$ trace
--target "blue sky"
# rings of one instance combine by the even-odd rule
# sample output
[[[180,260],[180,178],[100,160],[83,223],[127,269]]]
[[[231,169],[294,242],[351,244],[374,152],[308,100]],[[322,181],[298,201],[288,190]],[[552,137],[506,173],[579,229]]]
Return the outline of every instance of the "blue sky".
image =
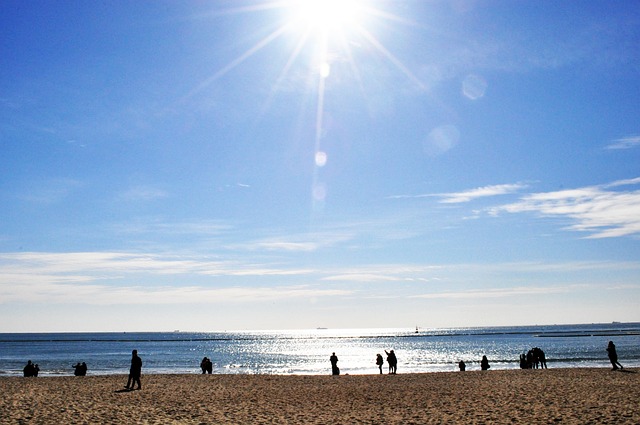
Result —
[[[285,329],[291,328],[432,327],[640,321],[640,2],[477,1],[306,1],[30,2],[6,0],[0,8],[0,332]]]

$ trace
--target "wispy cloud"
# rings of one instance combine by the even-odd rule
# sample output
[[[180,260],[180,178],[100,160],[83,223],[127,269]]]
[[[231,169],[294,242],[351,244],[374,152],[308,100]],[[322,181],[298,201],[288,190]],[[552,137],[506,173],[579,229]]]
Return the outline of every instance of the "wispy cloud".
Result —
[[[268,286],[258,284],[235,286],[211,278],[219,276],[230,278],[252,276],[253,280],[261,277],[309,275],[313,270],[294,268],[280,268],[266,265],[216,261],[199,257],[169,257],[150,254],[137,254],[110,252],[58,253],[32,252],[26,253],[0,254],[0,302],[79,302],[91,304],[170,303],[237,302],[351,294],[352,290],[305,285],[284,285],[271,282]],[[194,281],[205,282],[197,285],[186,283]]]
[[[469,202],[479,198],[496,196],[500,195],[511,194],[528,187],[527,185],[519,183],[511,184],[492,185],[480,187],[466,191],[443,194],[438,196],[442,197],[441,203],[460,203]]]
[[[331,270],[328,275],[321,279],[325,281],[355,282],[360,283],[389,282],[391,281],[420,282],[436,281],[440,279],[434,274],[443,268],[443,266],[433,265],[375,265],[375,266],[352,268],[342,269],[336,272]]]
[[[152,186],[142,185],[138,185],[130,188],[124,192],[120,193],[119,198],[126,201],[131,201],[135,202],[140,201],[151,201],[168,197],[168,193],[161,189]]]
[[[467,290],[455,292],[447,292],[423,294],[414,296],[414,298],[435,299],[458,299],[499,298],[529,295],[545,295],[556,293],[563,293],[575,291],[575,286],[563,287],[537,287],[527,286],[525,287],[499,288],[490,288],[479,290]]]
[[[198,286],[175,287],[171,286],[158,286],[152,287],[134,286],[85,285],[72,282],[68,283],[44,282],[31,281],[27,284],[0,285],[0,294],[5,302],[45,302],[49,304],[54,303],[81,303],[94,305],[131,304],[196,304],[235,303],[258,302],[303,298],[341,296],[352,295],[353,291],[342,289],[321,288],[309,286],[251,287],[235,287],[214,288]]]
[[[526,195],[520,201],[490,209],[492,214],[497,214],[501,212],[515,213],[534,212],[544,216],[563,216],[574,221],[567,229],[578,231],[590,232],[589,238],[602,238],[627,236],[640,234],[640,190],[610,190],[616,188],[639,185],[640,178],[634,178],[614,182],[607,184],[574,189]]]
[[[640,147],[640,136],[631,136],[613,140],[608,146],[607,144],[606,149],[613,150],[622,150],[629,149],[637,147]]]
[[[403,195],[395,195],[387,197],[387,199],[401,199],[437,197],[441,198],[440,203],[463,203],[472,201],[479,198],[503,195],[515,193],[528,187],[528,184],[518,183],[512,184],[490,185],[464,191],[447,193],[435,194]]]
[[[13,275],[21,275],[34,277],[39,276],[44,277],[57,276],[56,280],[102,280],[105,276],[118,277],[140,274],[155,276],[164,275],[237,276],[246,276],[308,274],[311,270],[296,268],[281,268],[252,263],[228,261],[217,261],[207,257],[197,256],[166,256],[155,254],[141,254],[114,252],[92,252],[60,253],[32,252],[26,253],[0,254],[0,276]]]
[[[334,231],[330,230],[325,232],[315,232],[269,237],[241,244],[230,246],[230,248],[252,251],[278,251],[301,252],[312,252],[322,248],[331,247],[337,244],[351,240],[354,235],[346,231]]]
[[[77,180],[64,178],[55,178],[43,182],[37,183],[26,189],[24,191],[19,197],[26,201],[41,204],[51,204],[62,201],[74,191],[83,186],[81,182]]]

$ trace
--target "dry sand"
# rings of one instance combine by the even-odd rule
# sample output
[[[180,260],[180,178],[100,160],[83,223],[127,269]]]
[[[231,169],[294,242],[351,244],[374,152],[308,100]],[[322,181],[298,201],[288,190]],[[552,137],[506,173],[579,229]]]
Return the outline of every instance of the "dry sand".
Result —
[[[301,376],[244,375],[142,375],[142,391],[120,392],[126,382],[126,376],[44,377],[32,378],[10,377],[0,378],[0,423],[93,424],[212,424],[216,423],[247,424],[267,423],[344,424],[506,423],[619,424],[640,424],[640,374],[635,371],[613,371],[595,368],[587,369],[524,370],[386,375]]]

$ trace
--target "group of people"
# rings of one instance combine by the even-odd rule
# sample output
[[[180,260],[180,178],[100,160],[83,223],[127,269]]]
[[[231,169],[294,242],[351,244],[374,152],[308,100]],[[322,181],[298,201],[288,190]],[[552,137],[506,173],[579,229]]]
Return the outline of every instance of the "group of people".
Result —
[[[23,369],[23,373],[24,377],[37,377],[40,369],[39,368],[38,364],[33,364],[31,360],[30,361],[29,359],[27,364]]]
[[[527,352],[520,355],[520,369],[547,369],[546,357],[544,351],[538,347],[534,347]],[[618,357],[614,343],[609,341],[607,349],[608,356],[614,370],[623,369],[623,367],[618,361]],[[397,368],[397,359],[394,350],[386,351],[387,359],[389,374],[396,374]],[[332,375],[339,375],[340,371],[337,365],[338,359],[334,352],[331,356],[330,360],[332,367]],[[376,364],[381,375],[383,372],[382,368],[384,364],[384,360],[382,354],[376,354]],[[490,366],[487,356],[483,355],[480,363],[481,371],[489,370]],[[460,371],[466,371],[466,364],[463,360],[459,360],[458,366]]]
[[[482,371],[487,370],[491,367],[487,358],[485,354],[483,356],[480,363],[481,369]],[[459,370],[462,372],[466,371],[466,363],[462,360],[460,360],[458,364]]]
[[[212,374],[213,366],[212,362],[208,357],[204,357],[201,362],[200,366],[202,371],[202,374]]]
[[[388,372],[390,374],[396,374],[397,368],[397,359],[394,350],[390,350],[388,353],[385,349],[386,356],[387,354]],[[329,359],[331,364],[332,370],[332,375],[340,375],[340,370],[337,365],[338,359],[334,351]],[[382,367],[384,363],[384,360],[381,354],[376,354],[376,365],[378,366],[380,374],[383,374]]]
[[[397,370],[397,358],[395,353],[393,349],[388,352],[385,349],[385,354],[387,355],[388,371],[389,374],[396,374]]]
[[[87,366],[85,362],[80,363],[78,362],[77,364],[73,366],[74,368],[74,375],[77,376],[86,376],[87,370]]]
[[[547,369],[545,353],[540,348],[534,347],[525,354],[520,354],[520,366],[522,369],[543,368]],[[138,355],[137,350],[133,350],[132,354],[130,370],[127,383],[125,389],[130,390],[134,390],[137,383],[137,389],[141,390],[141,380],[142,360]],[[609,341],[606,351],[614,370],[623,369],[623,367],[618,361],[618,357],[615,345],[612,341]],[[388,374],[396,374],[397,370],[397,358],[394,350],[385,351],[387,356],[388,370]],[[29,360],[23,370],[24,377],[37,377],[40,369],[38,365]],[[203,374],[207,373],[211,375],[213,366],[211,361],[208,357],[204,357],[200,365]],[[74,376],[85,376],[87,372],[87,366],[85,362],[77,363],[74,367]],[[339,375],[338,358],[334,351],[329,359],[332,367],[332,375]],[[485,354],[480,363],[482,371],[487,370],[491,367]],[[376,354],[376,362],[381,375],[384,360],[381,354]],[[460,371],[466,371],[466,363],[461,359],[458,364]]]
[[[546,358],[544,351],[537,347],[534,347],[527,352],[520,355],[520,368],[523,369],[539,369],[537,368],[547,369]]]

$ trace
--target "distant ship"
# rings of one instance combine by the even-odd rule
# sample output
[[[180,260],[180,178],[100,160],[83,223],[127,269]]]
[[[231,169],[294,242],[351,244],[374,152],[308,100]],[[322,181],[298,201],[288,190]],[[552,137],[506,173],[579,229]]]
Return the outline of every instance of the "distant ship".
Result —
[[[418,326],[416,326],[415,333],[419,333],[419,329]]]

